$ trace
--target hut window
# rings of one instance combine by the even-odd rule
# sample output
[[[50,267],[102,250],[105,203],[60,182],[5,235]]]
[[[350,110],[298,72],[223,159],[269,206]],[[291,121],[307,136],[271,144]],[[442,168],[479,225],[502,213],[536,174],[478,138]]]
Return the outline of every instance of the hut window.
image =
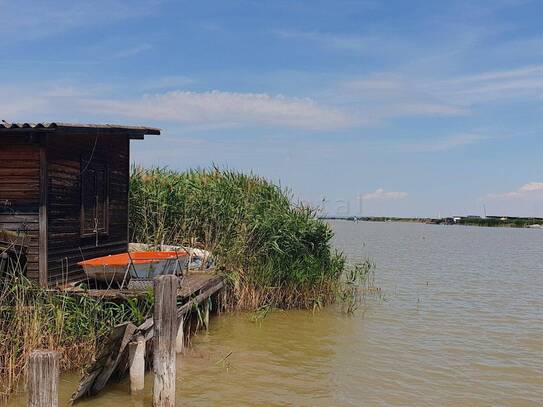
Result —
[[[93,235],[99,233],[107,233],[108,229],[108,204],[109,200],[108,193],[108,174],[107,167],[104,162],[94,158],[90,161],[83,159],[81,163],[82,172],[81,177],[81,235]]]

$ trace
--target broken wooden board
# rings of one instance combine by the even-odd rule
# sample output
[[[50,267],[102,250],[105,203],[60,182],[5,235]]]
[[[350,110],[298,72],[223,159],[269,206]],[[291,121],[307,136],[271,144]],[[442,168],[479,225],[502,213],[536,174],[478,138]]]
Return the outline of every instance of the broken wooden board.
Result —
[[[72,396],[70,401],[73,402],[83,397],[94,395],[104,388],[117,368],[123,354],[132,336],[136,330],[136,326],[129,322],[115,326],[105,342],[101,352],[94,363],[80,382],[77,390]]]

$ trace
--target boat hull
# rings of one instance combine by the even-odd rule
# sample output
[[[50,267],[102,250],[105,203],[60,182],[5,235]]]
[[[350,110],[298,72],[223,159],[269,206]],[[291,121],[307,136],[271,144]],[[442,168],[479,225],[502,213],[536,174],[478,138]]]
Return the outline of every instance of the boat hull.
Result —
[[[109,283],[115,282],[120,283],[127,282],[130,278],[147,279],[152,279],[157,276],[167,274],[175,274],[180,275],[186,270],[189,258],[188,253],[183,251],[179,252],[141,252],[125,253],[101,257],[80,262],[78,264],[82,266],[88,278]]]

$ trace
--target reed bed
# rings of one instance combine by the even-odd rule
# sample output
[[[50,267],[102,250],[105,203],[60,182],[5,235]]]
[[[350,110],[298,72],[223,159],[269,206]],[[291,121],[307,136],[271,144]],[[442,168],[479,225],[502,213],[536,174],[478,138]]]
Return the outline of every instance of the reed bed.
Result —
[[[288,308],[297,307],[310,308],[317,302],[324,304],[331,302],[336,298],[336,289],[344,268],[344,258],[331,248],[332,232],[326,223],[318,219],[314,210],[301,204],[294,203],[291,194],[259,176],[215,168],[178,172],[163,168],[146,169],[133,167],[130,184],[130,232],[132,241],[159,244],[201,245],[214,253],[229,282],[229,304],[231,308],[254,310],[271,303],[274,307]]]

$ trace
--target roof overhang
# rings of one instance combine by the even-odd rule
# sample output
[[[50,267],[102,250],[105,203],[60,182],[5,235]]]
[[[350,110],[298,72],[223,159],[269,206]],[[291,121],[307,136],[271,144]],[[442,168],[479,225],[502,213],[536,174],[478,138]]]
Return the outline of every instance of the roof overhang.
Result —
[[[138,126],[129,126],[110,124],[81,124],[53,122],[49,123],[12,123],[0,122],[0,134],[8,135],[45,133],[48,134],[81,135],[92,135],[101,134],[110,136],[121,135],[127,136],[131,139],[143,139],[145,135],[160,135],[161,131],[157,128]]]

